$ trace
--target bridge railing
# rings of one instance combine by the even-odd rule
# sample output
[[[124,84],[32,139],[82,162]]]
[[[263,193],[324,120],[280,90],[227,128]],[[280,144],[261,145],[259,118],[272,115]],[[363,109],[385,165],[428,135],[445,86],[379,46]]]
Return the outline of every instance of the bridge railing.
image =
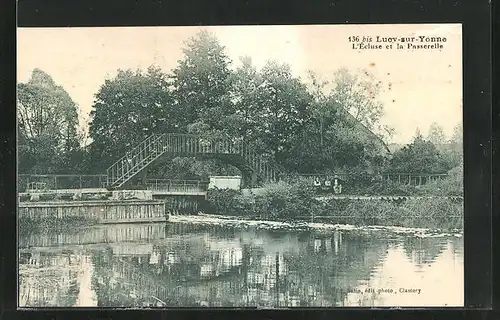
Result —
[[[207,191],[209,182],[201,180],[181,180],[159,179],[146,179],[146,186],[148,190],[162,191],[167,192],[203,192]]]
[[[30,190],[36,191],[62,189],[73,189],[96,188],[103,188],[106,184],[107,175],[81,175],[59,174],[50,174],[46,175],[34,174],[18,174],[18,188],[19,192],[24,192]]]
[[[412,185],[422,185],[431,182],[443,179],[449,176],[446,174],[422,174],[400,173],[384,173],[381,175],[384,180],[405,184]]]
[[[108,168],[107,173],[108,178],[107,185],[118,187],[122,185],[164,153],[185,154],[222,154],[239,155],[250,168],[264,180],[277,180],[277,173],[274,167],[269,163],[263,159],[262,155],[256,153],[252,145],[236,139],[215,137],[205,137],[191,134],[170,133],[166,134],[155,134],[148,137],[138,145],[129,151],[120,159]]]

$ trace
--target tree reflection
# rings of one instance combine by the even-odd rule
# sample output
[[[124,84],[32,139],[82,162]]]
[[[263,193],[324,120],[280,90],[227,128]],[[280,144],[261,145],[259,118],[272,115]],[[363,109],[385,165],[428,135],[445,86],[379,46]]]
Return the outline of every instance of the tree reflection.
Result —
[[[444,250],[449,239],[438,238],[432,237],[423,238],[419,237],[407,237],[403,243],[404,250],[407,256],[413,263],[419,267],[424,265],[428,265],[434,263],[436,259]]]
[[[406,253],[416,265],[433,261],[444,249],[443,240],[432,238],[423,239],[411,238],[389,240],[380,233],[371,234],[342,231],[326,232],[283,232],[188,224],[157,225],[115,226],[104,231],[90,231],[94,236],[101,234],[103,242],[76,248],[70,247],[75,243],[87,241],[86,230],[78,234],[59,236],[59,241],[66,241],[71,245],[64,251],[52,248],[55,238],[28,241],[37,244],[48,244],[48,253],[40,254],[40,248],[23,249],[20,256],[21,268],[33,270],[37,264],[43,268],[56,264],[60,270],[67,270],[64,277],[59,270],[51,284],[47,284],[40,272],[21,273],[21,295],[25,304],[45,306],[51,305],[66,306],[74,305],[78,294],[78,264],[86,255],[90,255],[93,268],[91,286],[97,298],[99,307],[140,307],[144,306],[165,307],[228,307],[261,306],[265,307],[288,306],[343,306],[348,292],[374,276],[374,270],[381,266],[392,243],[402,243]],[[454,240],[452,247],[460,255],[461,240]],[[34,288],[51,292],[43,292],[33,296]]]

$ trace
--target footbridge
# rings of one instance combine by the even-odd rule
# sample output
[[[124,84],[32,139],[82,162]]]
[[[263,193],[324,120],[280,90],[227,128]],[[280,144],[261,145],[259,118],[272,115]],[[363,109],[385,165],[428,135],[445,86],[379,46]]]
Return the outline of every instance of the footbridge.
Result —
[[[259,181],[264,182],[275,181],[278,177],[278,168],[269,161],[262,155],[257,153],[252,145],[246,142],[239,140],[227,138],[209,138],[196,135],[167,133],[169,134],[153,134],[147,138],[134,148],[129,151],[121,158],[114,163],[107,169],[106,180],[106,187],[112,189],[117,189],[124,188],[126,184],[139,174],[151,166],[160,158],[166,155],[191,156],[202,158],[218,158],[234,166],[240,170],[242,174],[244,183],[248,185],[254,185]]]

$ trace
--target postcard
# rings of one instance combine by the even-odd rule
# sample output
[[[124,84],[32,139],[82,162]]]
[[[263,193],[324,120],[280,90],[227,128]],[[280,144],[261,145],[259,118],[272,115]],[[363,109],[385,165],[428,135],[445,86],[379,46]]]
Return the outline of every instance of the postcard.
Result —
[[[156,308],[194,307],[198,308],[399,307],[464,307],[462,68],[462,24],[345,25],[34,28],[18,28],[18,78],[17,85],[19,225],[18,304],[20,308],[69,307]]]

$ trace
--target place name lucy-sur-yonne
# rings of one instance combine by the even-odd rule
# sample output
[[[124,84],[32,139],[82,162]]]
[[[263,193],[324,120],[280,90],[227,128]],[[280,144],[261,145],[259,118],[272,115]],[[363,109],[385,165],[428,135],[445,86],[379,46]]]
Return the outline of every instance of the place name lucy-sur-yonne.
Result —
[[[376,37],[366,36],[361,37],[355,36],[348,39],[352,44],[352,49],[357,50],[368,50],[391,49],[443,49],[443,44],[447,42],[447,37],[441,37],[416,36],[408,37],[394,37],[374,36]]]

